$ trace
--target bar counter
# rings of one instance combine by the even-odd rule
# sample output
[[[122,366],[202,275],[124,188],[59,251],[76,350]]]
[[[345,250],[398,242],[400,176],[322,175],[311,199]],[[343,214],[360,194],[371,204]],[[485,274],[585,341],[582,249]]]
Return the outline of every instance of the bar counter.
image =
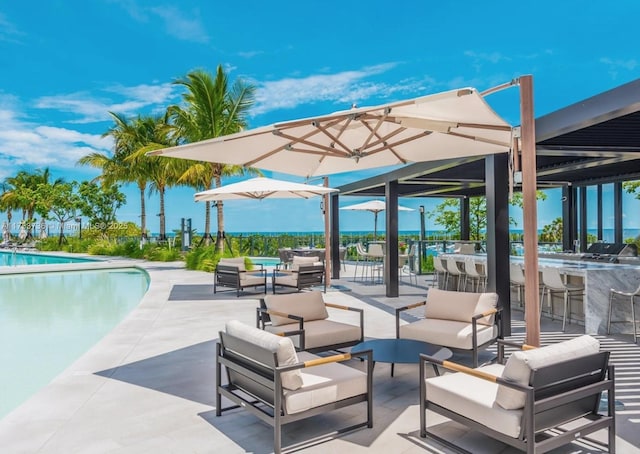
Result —
[[[635,291],[640,283],[640,258],[625,258],[623,263],[613,263],[596,261],[582,260],[577,255],[574,260],[571,254],[557,254],[558,258],[552,258],[555,254],[541,254],[539,261],[539,271],[544,267],[558,267],[561,273],[567,276],[567,281],[583,284],[585,289],[584,297],[576,296],[571,297],[570,318],[570,323],[577,323],[583,325],[587,334],[607,334],[607,328],[609,296],[611,288],[618,290],[629,292]],[[611,323],[611,333],[632,333],[631,314],[631,306],[628,298],[618,296],[614,299],[612,320],[628,320],[628,323]],[[562,308],[563,296],[561,292],[553,295],[554,318],[562,318]],[[442,254],[443,258],[453,257],[458,261],[462,261],[466,258],[474,258],[478,263],[486,262],[486,255]],[[523,263],[523,257],[512,256],[511,261],[517,263]],[[545,314],[548,309],[548,301],[545,295]]]

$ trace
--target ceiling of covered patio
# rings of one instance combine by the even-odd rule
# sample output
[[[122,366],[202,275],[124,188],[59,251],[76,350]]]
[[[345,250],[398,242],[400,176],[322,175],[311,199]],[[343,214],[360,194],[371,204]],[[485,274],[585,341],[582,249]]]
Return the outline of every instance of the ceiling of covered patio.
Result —
[[[537,179],[539,189],[569,185],[584,186],[640,179],[640,79],[584,100],[536,119]],[[433,162],[416,163],[388,173],[339,187],[341,195],[385,196],[385,182],[398,180],[398,197],[447,197],[480,196],[485,194],[485,163],[483,157],[474,156]]]

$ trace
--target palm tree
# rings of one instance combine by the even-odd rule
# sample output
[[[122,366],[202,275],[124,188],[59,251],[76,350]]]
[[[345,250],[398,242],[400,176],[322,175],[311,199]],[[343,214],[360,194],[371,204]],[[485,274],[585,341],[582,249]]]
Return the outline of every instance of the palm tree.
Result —
[[[142,130],[144,126],[140,119],[134,120],[128,120],[123,116],[109,111],[114,122],[113,126],[103,134],[103,137],[111,136],[114,140],[114,151],[112,155],[97,153],[91,153],[81,158],[78,163],[82,165],[88,165],[102,170],[102,175],[96,178],[106,185],[122,182],[136,183],[140,193],[140,203],[141,211],[140,218],[141,238],[146,240],[146,211],[145,194],[149,178],[149,169],[143,160],[133,167],[125,160],[144,145],[140,141],[140,137],[144,136]]]
[[[255,88],[237,79],[230,88],[227,75],[221,66],[218,66],[214,80],[209,73],[198,69],[187,74],[185,78],[177,80],[173,83],[184,86],[187,90],[183,96],[185,107],[171,106],[168,110],[174,123],[176,137],[182,142],[190,143],[238,132],[247,127],[247,116],[254,99]],[[198,190],[221,186],[221,177],[242,174],[246,172],[259,173],[257,170],[217,163],[197,162],[181,175],[181,181],[192,185]],[[222,201],[216,204],[218,228],[216,248],[224,250],[224,218]],[[205,230],[203,239],[209,244],[210,237],[210,202],[205,203]]]
[[[151,184],[149,188],[150,192],[158,192],[160,200],[160,225],[159,240],[166,240],[165,203],[165,193],[167,188],[176,184],[184,168],[184,163],[174,158],[164,158],[146,155],[150,151],[177,145],[175,135],[171,134],[172,129],[168,124],[168,115],[148,117],[138,117],[135,121],[136,136],[135,141],[138,148],[123,160],[137,168],[143,168]]]

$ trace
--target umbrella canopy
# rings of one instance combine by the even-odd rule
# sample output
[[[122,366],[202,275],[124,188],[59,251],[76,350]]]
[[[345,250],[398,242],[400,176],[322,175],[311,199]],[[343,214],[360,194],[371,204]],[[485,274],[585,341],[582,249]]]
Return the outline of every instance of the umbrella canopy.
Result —
[[[40,229],[39,238],[42,239],[46,239],[48,235],[46,225],[44,218],[43,218],[40,223]]]
[[[323,186],[318,186],[268,178],[259,177],[227,185],[194,194],[195,201],[213,201],[239,199],[291,198],[301,198],[306,199],[316,196],[338,191],[337,189],[330,188]]]
[[[386,202],[379,200],[372,200],[365,202],[356,204],[343,207],[339,208],[342,210],[352,210],[369,211],[374,213],[374,239],[377,238],[377,223],[378,213],[386,209]],[[411,208],[410,208],[398,205],[398,211],[415,211]]]
[[[20,241],[24,241],[27,238],[28,234],[28,233],[23,223],[22,222],[20,228],[19,232],[18,237]]]
[[[372,168],[418,162],[508,152],[511,144],[511,126],[493,111],[481,95],[474,88],[465,88],[374,107],[352,109],[323,116],[285,122],[190,144],[150,152],[149,154],[253,167],[307,177],[355,171]]]

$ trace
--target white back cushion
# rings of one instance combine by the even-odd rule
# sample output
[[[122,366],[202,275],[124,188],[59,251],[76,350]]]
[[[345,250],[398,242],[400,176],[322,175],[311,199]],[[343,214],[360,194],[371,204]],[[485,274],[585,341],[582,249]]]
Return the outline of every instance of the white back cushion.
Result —
[[[322,293],[318,291],[305,292],[289,294],[267,295],[264,299],[267,309],[303,317],[304,321],[320,320],[328,318],[328,313],[326,309]],[[274,315],[270,315],[273,326],[277,326],[286,324],[297,323],[295,320]]]
[[[236,337],[275,353],[277,357],[278,366],[283,366],[297,364],[298,360],[297,355],[291,338],[276,335],[242,323],[236,320],[233,320],[226,323],[225,330],[229,335]],[[300,369],[281,373],[282,385],[283,387],[291,390],[295,390],[301,387],[303,383]]]
[[[544,347],[525,351],[514,352],[509,358],[503,371],[502,378],[524,385],[529,385],[532,370],[578,357],[596,353],[599,351],[599,341],[591,336],[584,335],[573,339]],[[499,386],[495,402],[507,410],[524,408],[526,398],[525,393],[520,391],[503,386]]]
[[[313,256],[294,256],[292,260],[292,270],[298,270],[300,265],[315,265],[322,264],[319,257]]]
[[[499,296],[495,293],[473,293],[441,290],[433,287],[428,290],[425,311],[425,317],[429,318],[458,321],[471,323],[472,316],[496,307]],[[493,324],[493,315],[479,319],[477,323],[488,325]]]

